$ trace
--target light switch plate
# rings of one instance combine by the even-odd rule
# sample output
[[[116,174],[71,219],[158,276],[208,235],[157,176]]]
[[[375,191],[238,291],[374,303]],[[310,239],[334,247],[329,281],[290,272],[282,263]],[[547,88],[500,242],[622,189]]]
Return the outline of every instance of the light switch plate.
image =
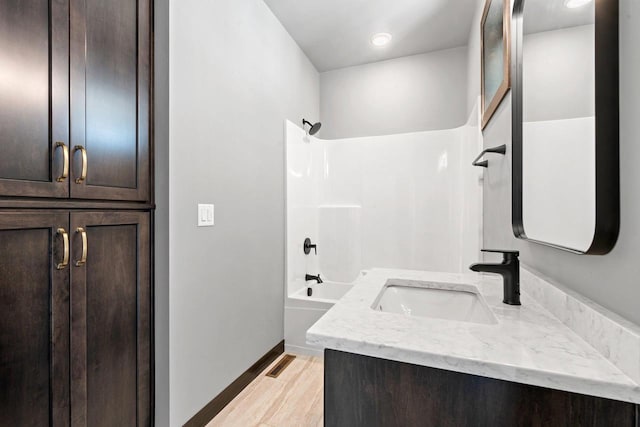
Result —
[[[214,226],[214,204],[198,204],[198,227],[207,227]]]

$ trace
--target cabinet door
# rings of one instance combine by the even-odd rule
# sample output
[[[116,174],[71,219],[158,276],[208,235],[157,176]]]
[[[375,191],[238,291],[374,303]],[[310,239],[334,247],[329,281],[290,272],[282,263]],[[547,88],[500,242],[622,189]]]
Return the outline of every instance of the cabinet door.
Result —
[[[0,326],[0,426],[69,426],[69,266],[63,264],[65,252],[68,253],[68,214],[50,213],[29,214],[25,213],[0,213],[0,311],[2,318]]]
[[[72,250],[71,293],[71,364],[72,368],[71,387],[71,417],[73,426],[148,426],[151,422],[151,373],[150,320],[151,298],[150,259],[150,222],[148,213],[132,212],[94,213],[71,213]]]
[[[69,138],[69,56],[69,13],[68,0],[1,0],[0,5],[0,196],[69,197],[69,181],[65,173],[65,152],[68,148]]]
[[[150,0],[71,0],[71,134],[73,165],[72,169],[71,198],[143,201],[149,200],[149,152],[150,40]]]

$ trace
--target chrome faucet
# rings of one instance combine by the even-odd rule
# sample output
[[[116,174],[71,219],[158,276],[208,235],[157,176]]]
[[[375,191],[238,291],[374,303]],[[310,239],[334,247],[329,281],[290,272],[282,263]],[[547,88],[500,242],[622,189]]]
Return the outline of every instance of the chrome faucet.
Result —
[[[315,280],[318,284],[324,283],[320,276],[320,274],[319,274],[316,276],[315,276],[307,274],[305,276],[305,281]]]
[[[501,264],[481,263],[472,264],[469,268],[473,271],[478,272],[483,272],[499,274],[503,277],[504,290],[503,303],[510,305],[521,305],[520,299],[519,258],[519,251],[505,250],[487,250],[483,249],[482,252],[493,253],[503,253],[503,260]]]

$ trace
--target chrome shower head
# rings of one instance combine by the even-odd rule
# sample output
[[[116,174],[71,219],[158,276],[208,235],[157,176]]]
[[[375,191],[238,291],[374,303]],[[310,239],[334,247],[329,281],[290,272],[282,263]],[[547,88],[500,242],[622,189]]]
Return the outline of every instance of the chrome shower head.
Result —
[[[313,124],[305,119],[303,119],[303,129],[305,125],[309,125],[310,127],[309,131],[308,129],[308,134],[311,135],[315,135],[320,129],[322,125],[320,122]]]

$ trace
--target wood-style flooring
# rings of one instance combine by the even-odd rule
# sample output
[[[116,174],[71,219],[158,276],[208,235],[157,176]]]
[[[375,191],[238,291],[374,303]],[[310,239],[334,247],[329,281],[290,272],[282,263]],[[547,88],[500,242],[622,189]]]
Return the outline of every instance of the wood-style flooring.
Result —
[[[277,360],[263,372],[210,422],[207,427],[223,426],[228,427],[308,427],[323,427],[323,360],[319,358],[306,356],[297,356],[285,370],[276,378],[272,378],[265,375],[281,358]]]

